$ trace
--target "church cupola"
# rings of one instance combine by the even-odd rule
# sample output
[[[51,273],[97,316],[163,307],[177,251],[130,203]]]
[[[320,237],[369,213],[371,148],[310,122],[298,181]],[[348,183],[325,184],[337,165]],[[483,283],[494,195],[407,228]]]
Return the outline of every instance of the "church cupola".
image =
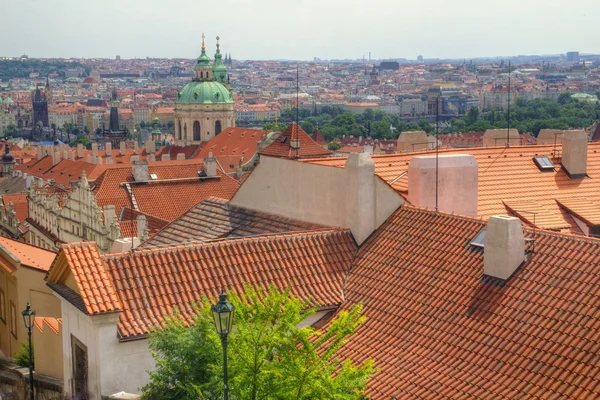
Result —
[[[7,140],[5,144],[5,153],[2,158],[2,176],[5,177],[9,176],[11,172],[14,167],[15,163],[14,157],[10,154],[10,150],[9,145]]]
[[[202,37],[202,42],[201,55],[198,57],[196,66],[195,71],[194,81],[213,81],[213,72],[212,67],[210,63],[210,58],[206,54],[206,50],[204,40],[205,36],[203,32]]]
[[[229,78],[226,67],[223,62],[221,53],[220,51],[219,36],[216,37],[217,43],[216,45],[217,49],[215,55],[215,60],[213,68],[213,74],[216,81],[227,85],[229,82]]]

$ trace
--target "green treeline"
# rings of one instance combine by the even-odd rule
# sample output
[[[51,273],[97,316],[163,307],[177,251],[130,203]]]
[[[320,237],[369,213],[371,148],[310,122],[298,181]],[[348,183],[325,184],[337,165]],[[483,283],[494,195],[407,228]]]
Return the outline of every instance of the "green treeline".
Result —
[[[90,73],[91,67],[77,62],[55,61],[43,61],[36,59],[24,59],[22,60],[0,60],[0,81],[7,81],[11,79],[15,79],[28,78],[31,72],[38,72],[42,78],[52,73],[58,73],[61,77],[65,76],[64,70],[74,68],[84,68],[86,76]]]

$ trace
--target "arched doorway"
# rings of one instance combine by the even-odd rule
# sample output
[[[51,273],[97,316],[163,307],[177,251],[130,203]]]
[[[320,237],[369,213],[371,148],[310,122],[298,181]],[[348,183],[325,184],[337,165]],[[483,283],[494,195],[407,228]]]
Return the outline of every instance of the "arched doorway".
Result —
[[[222,132],[221,122],[222,121],[218,120],[215,123],[215,135],[217,135]]]
[[[199,141],[201,140],[200,131],[200,125],[199,121],[194,121],[193,128],[193,140],[195,141]]]

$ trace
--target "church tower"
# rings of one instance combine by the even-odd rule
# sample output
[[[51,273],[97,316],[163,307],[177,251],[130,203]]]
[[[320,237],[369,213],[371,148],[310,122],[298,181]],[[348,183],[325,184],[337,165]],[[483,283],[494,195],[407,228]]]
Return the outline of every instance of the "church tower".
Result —
[[[186,85],[178,92],[175,102],[175,143],[180,146],[200,143],[208,141],[225,129],[235,126],[235,112],[233,96],[229,89],[229,77],[220,52],[219,38],[217,36],[217,50],[215,56],[215,63],[211,65],[210,59],[207,55],[204,41],[205,37],[202,33],[202,45],[201,54],[197,60],[192,81]]]
[[[53,105],[54,104],[53,99],[53,93],[49,82],[49,78],[47,75],[45,90],[44,90],[46,97],[47,102],[49,105]]]
[[[36,90],[32,95],[33,123],[34,129],[39,129],[40,132],[42,127],[49,127],[48,114],[48,104],[46,99],[46,95],[39,88],[39,86],[36,86]]]

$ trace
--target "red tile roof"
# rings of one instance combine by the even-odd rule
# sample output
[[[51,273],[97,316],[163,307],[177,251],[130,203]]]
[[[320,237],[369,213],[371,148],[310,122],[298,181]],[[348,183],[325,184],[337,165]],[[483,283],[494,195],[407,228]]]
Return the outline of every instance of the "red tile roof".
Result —
[[[288,126],[286,130],[276,137],[273,143],[259,151],[259,154],[262,155],[283,158],[298,158],[321,157],[331,156],[332,152],[324,148],[313,140],[303,129],[294,122]],[[291,142],[297,138],[299,142],[299,149],[292,149]]]
[[[79,243],[70,243],[62,245],[57,261],[63,254],[70,266],[70,270],[77,285],[81,298],[89,315],[112,312],[124,309],[115,290],[114,284],[109,274],[103,266],[104,260],[95,242],[81,242]]]
[[[146,183],[131,185],[135,201],[131,198],[126,187],[122,183],[133,182],[132,170],[130,166],[107,169],[105,173],[96,180],[94,192],[98,205],[102,207],[107,204],[115,205],[118,215],[123,207],[136,208],[141,212],[168,221],[173,221],[199,202],[211,196],[219,197],[228,200],[233,197],[240,185],[234,179],[219,171],[218,178],[202,179],[198,178],[198,171],[203,170],[203,163],[198,160],[185,160],[181,161],[164,161],[149,163],[149,173],[156,175],[157,179]],[[173,194],[177,194],[177,201],[173,201]],[[177,179],[181,181],[168,181]]]
[[[572,221],[570,217],[559,205],[560,201],[566,202],[570,199],[587,199],[594,202],[600,192],[600,143],[588,143],[588,154],[587,173],[590,178],[578,179],[571,179],[561,167],[559,159],[554,158],[554,145],[517,146],[511,147],[496,147],[441,150],[439,154],[471,154],[476,158],[478,165],[478,215],[486,219],[493,215],[505,214],[518,207],[522,211],[537,212],[540,218],[536,223],[539,227],[581,234],[581,230]],[[411,158],[417,155],[432,155],[431,151],[425,152],[372,156],[375,166],[376,174],[391,185],[394,189],[406,198],[408,193],[408,165]],[[555,171],[541,172],[532,159],[537,155],[546,155],[555,163]],[[342,168],[347,158],[320,158],[301,161]],[[518,216],[530,223],[524,214]]]
[[[178,306],[182,318],[189,322],[194,314],[193,304],[201,300],[203,294],[213,298],[222,287],[239,292],[244,290],[246,284],[264,286],[272,284],[279,288],[291,287],[294,294],[319,306],[336,306],[342,302],[342,286],[357,248],[350,231],[320,231],[222,241],[149,250],[136,250],[126,253],[101,256],[94,242],[64,245],[61,251],[65,254],[80,291],[88,314],[95,314],[123,308],[118,325],[120,337],[133,337],[147,334],[153,326],[162,326],[164,317],[173,313]]]
[[[210,152],[217,159],[223,170],[227,173],[235,172],[241,160],[244,163],[252,159],[258,151],[258,143],[262,140],[264,132],[258,129],[236,128],[227,128],[207,142],[202,145],[202,148],[194,158],[201,159],[208,157]]]
[[[24,266],[42,271],[48,271],[56,255],[56,253],[32,245],[2,237],[0,237],[0,247],[2,247],[4,251],[11,255],[23,266]],[[7,263],[4,260],[3,265],[8,268],[9,272],[15,270],[11,263]]]
[[[469,243],[484,225],[483,221],[402,206],[360,249],[345,288],[346,308],[358,303],[363,303],[366,321],[339,351],[339,357],[350,357],[356,364],[372,357],[379,370],[368,383],[368,394],[372,400],[409,398],[432,399],[599,398],[600,359],[597,355],[600,344],[600,316],[598,312],[600,279],[600,241],[544,231],[537,231],[534,254],[503,286],[483,277],[483,251],[470,248]]]
[[[5,207],[7,208],[9,207],[9,203],[13,203],[15,212],[16,212],[16,217],[20,222],[24,222],[28,217],[28,211],[27,194],[6,194],[2,196],[2,200]]]
[[[60,334],[60,329],[62,325],[62,318],[43,317],[39,316],[34,316],[34,323],[39,332],[42,333],[44,332],[44,327],[47,326],[52,332],[56,334]]]

